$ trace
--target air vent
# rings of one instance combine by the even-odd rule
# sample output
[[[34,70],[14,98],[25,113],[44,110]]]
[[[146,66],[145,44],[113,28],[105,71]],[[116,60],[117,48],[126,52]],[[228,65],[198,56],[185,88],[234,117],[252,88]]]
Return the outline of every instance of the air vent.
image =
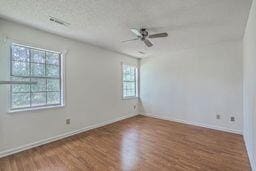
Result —
[[[57,24],[65,26],[69,26],[71,24],[60,19],[50,16],[48,17],[50,17],[49,20],[56,23]]]

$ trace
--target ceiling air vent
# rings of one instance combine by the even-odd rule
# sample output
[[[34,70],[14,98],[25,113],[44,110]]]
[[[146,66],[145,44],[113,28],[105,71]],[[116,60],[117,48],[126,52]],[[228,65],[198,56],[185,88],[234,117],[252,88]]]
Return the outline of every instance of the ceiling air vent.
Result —
[[[56,23],[57,24],[65,26],[69,26],[71,24],[60,19],[50,16],[48,17],[50,17],[49,20]]]

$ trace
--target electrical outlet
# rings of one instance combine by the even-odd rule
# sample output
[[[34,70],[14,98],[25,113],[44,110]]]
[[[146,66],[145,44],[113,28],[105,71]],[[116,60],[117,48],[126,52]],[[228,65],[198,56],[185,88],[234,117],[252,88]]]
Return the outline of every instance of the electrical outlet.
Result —
[[[69,117],[67,120],[66,118],[66,124],[69,125],[71,120]]]
[[[231,122],[234,122],[235,121],[235,117],[233,116],[231,116],[230,119]]]
[[[220,119],[221,118],[219,114],[217,114],[216,117],[216,119]]]

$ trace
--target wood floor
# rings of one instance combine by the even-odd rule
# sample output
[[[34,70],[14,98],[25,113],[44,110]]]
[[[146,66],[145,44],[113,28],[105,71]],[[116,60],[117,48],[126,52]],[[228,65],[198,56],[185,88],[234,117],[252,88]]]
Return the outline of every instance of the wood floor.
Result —
[[[126,171],[141,170],[151,171],[172,170],[189,171],[197,170],[208,171],[212,170],[227,171],[244,171],[251,170],[242,136],[234,134],[217,131],[199,127],[188,125],[141,116],[137,116],[122,121],[83,133],[55,142],[0,159],[0,171],[17,170],[21,171],[38,170],[42,171],[47,170],[97,170],[101,171],[110,170],[122,170]]]

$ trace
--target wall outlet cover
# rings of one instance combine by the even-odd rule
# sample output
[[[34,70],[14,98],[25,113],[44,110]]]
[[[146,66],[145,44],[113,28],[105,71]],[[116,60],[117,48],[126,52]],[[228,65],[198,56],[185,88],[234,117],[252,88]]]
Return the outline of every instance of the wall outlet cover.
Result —
[[[70,124],[71,119],[67,118],[69,119],[66,119],[66,123],[67,125]]]
[[[235,121],[235,117],[233,116],[231,116],[230,119],[231,122],[234,122]]]
[[[221,118],[219,114],[217,114],[216,117],[216,119],[220,119]]]

